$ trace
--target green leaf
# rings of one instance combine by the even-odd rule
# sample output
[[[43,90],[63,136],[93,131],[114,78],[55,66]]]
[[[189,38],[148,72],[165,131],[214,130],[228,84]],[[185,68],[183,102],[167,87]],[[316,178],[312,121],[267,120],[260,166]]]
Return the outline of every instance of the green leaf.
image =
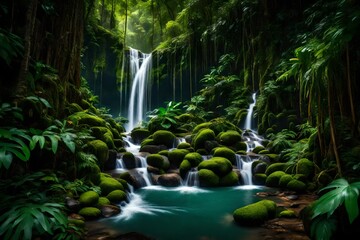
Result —
[[[345,193],[344,191],[345,199],[345,207],[347,211],[350,224],[356,219],[359,214],[358,203],[358,196],[359,194],[356,188],[347,187]]]
[[[48,135],[49,140],[50,138],[51,144],[51,148],[53,153],[55,154],[57,152],[58,144],[58,138],[55,136]]]
[[[8,154],[3,150],[1,151],[0,149],[0,169],[2,164],[6,169],[10,169],[9,168],[12,162],[13,156],[12,158],[12,154]]]

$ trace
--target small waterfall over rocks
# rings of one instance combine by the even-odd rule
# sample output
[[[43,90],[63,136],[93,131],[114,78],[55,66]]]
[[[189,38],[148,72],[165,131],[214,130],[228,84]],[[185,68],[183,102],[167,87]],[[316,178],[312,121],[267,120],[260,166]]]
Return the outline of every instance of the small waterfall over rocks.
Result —
[[[256,103],[256,92],[252,94],[253,104],[252,102],[249,106],[247,115],[245,120],[244,129],[247,129],[254,130],[253,127],[253,110]]]

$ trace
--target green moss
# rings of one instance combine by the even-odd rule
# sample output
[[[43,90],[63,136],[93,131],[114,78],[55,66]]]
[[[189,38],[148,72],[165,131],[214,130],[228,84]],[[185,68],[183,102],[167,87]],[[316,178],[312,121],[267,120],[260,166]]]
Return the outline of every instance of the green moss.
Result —
[[[124,191],[124,187],[123,186],[120,182],[113,178],[103,178],[100,183],[99,186],[101,188],[101,192],[103,196],[105,196],[111,192],[115,190],[120,190]]]
[[[269,218],[275,218],[276,216],[277,205],[276,204],[274,201],[265,199],[266,200],[262,200],[258,202],[258,204],[262,204],[262,205],[266,206],[268,213]]]
[[[90,153],[94,154],[97,158],[100,163],[102,164],[106,162],[108,158],[109,154],[109,149],[106,143],[100,140],[93,140],[89,142],[88,141],[87,148]]]
[[[168,148],[172,148],[173,147],[176,136],[172,133],[170,131],[164,130],[159,130],[155,132],[154,132],[152,136],[155,144],[158,145],[164,145],[168,147]]]
[[[232,186],[239,185],[239,179],[237,174],[233,171],[231,171],[231,172],[224,176],[225,177],[220,178],[219,183],[220,186]]]
[[[209,154],[207,150],[203,148],[199,149],[198,149],[195,151],[201,155],[208,155]]]
[[[84,228],[85,226],[85,222],[83,220],[77,219],[68,219],[68,224],[72,226],[76,226],[80,228]]]
[[[241,141],[237,142],[238,143],[234,144],[235,149],[238,151],[244,151],[246,154],[247,148],[247,144],[244,142],[239,142]]]
[[[279,217],[282,218],[296,218],[296,215],[294,211],[292,210],[283,210],[285,211],[281,211],[279,214]]]
[[[245,226],[259,226],[263,223],[268,219],[268,215],[267,208],[263,205],[254,203],[235,210],[233,214],[233,217],[236,223]]]
[[[191,147],[191,144],[186,142],[184,142],[180,143],[177,147],[179,149],[187,149]]]
[[[108,198],[104,197],[99,197],[97,205],[99,207],[101,207],[105,205],[109,205],[110,204],[110,200]]]
[[[219,147],[215,149],[213,156],[216,157],[223,157],[227,159],[234,165],[236,165],[236,155],[234,151],[229,148],[225,147]]]
[[[293,177],[293,179],[298,180],[304,182],[308,181],[307,180],[307,176],[303,174],[295,174]]]
[[[92,207],[85,207],[81,209],[79,209],[81,210],[77,213],[82,216],[86,219],[95,219],[101,216],[101,212],[98,208]]]
[[[315,168],[314,163],[306,158],[302,158],[297,162],[296,169],[296,173],[298,174],[302,174],[306,176],[306,178],[310,178],[314,176],[314,172]]]
[[[186,154],[184,158],[184,160],[188,160],[190,163],[192,168],[193,167],[197,167],[203,160],[202,155],[196,152],[193,152]]]
[[[238,131],[230,130],[229,131],[223,132],[219,134],[219,140],[220,144],[226,145],[227,146],[231,146],[239,142],[241,142],[242,138],[240,133]]]
[[[93,206],[97,204],[99,197],[98,193],[97,193],[93,191],[88,191],[83,193],[82,193],[79,198],[79,201],[82,206]]]
[[[159,152],[157,153],[160,154],[160,155],[168,157],[169,150],[162,150]]]
[[[204,161],[203,161],[198,165],[198,169],[206,169],[211,170],[219,176],[221,177],[226,175],[230,172],[232,171],[232,166],[231,162],[227,159],[222,157],[214,157],[208,160]]]
[[[285,169],[286,164],[284,163],[274,163],[270,165],[269,165],[265,172],[265,174],[269,176],[272,173],[276,171],[284,171]]]
[[[184,149],[175,149],[171,151],[169,151],[168,156],[169,161],[171,165],[178,167],[179,167],[181,163],[185,157],[189,152],[188,150]]]
[[[132,130],[130,135],[134,143],[140,143],[146,138],[150,136],[151,134],[149,130],[144,128],[136,128]]]
[[[144,139],[141,143],[141,147],[148,145],[156,145],[156,144],[153,139]]]
[[[89,114],[83,111],[79,112],[77,112],[73,114],[68,117],[75,125],[80,125],[97,126],[106,126],[106,121],[103,119],[97,116]]]
[[[136,168],[136,159],[133,153],[129,152],[125,152],[122,157],[122,159],[126,167],[126,168],[131,169]]]
[[[213,171],[206,169],[202,169],[198,171],[199,177],[200,186],[205,187],[215,187],[219,185],[219,178]]]
[[[193,146],[195,150],[206,147],[205,146],[205,142],[208,141],[215,140],[215,133],[210,129],[204,129],[202,130],[196,134],[193,140]]]
[[[160,169],[164,169],[164,167],[166,167],[164,163],[164,159],[162,155],[158,154],[151,154],[147,156],[146,160],[148,164],[152,166]]]
[[[265,149],[260,151],[259,150],[258,154],[262,154],[263,155],[271,153],[269,152],[271,151]]]
[[[111,191],[107,196],[107,200],[108,198],[110,202],[116,204],[127,200],[127,196],[125,192],[121,190],[113,190],[115,191]]]
[[[256,185],[265,185],[267,177],[267,175],[262,173],[257,173],[259,174],[254,174],[253,177],[253,183]]]
[[[279,184],[280,178],[286,173],[282,171],[276,171],[274,172],[269,175],[268,176],[266,180],[265,185],[269,187],[279,187]]]
[[[280,155],[273,153],[269,154],[264,154],[269,157],[270,161],[273,162],[278,161],[276,160],[280,157],[278,156]]]
[[[287,185],[287,187],[290,191],[291,190],[298,192],[302,192],[306,190],[306,184],[301,181],[297,180],[293,179],[295,180],[291,180]]]
[[[244,150],[239,150],[235,153],[237,154],[242,155],[247,155],[247,152]]]
[[[191,164],[188,160],[184,159],[181,163],[179,169],[180,174],[183,178],[185,176],[188,171],[190,171],[191,167],[192,168]]]
[[[293,180],[293,177],[289,174],[285,174],[282,176],[281,177],[279,181],[279,186],[284,188],[285,187],[286,187],[288,183],[292,180]]]

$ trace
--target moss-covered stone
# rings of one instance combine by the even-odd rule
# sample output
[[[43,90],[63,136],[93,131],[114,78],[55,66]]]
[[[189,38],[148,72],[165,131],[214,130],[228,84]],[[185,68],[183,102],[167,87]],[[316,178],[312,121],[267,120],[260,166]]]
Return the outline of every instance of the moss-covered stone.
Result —
[[[162,150],[157,153],[160,154],[160,155],[168,157],[169,150]]]
[[[184,142],[180,143],[177,147],[179,149],[187,149],[191,147],[191,144],[186,142]]]
[[[226,175],[225,176],[220,178],[219,183],[220,186],[232,186],[239,185],[239,179],[237,174],[233,171],[232,171]]]
[[[285,176],[285,172],[281,171],[276,171],[274,172],[269,175],[268,176],[266,180],[265,185],[269,187],[279,187],[279,183],[280,179],[284,174]]]
[[[81,209],[80,210],[78,213],[80,215],[84,217],[84,218],[89,220],[99,218],[101,216],[101,212],[98,208],[92,207],[85,207]]]
[[[205,142],[207,141],[211,141],[215,139],[215,133],[210,129],[204,129],[202,130],[196,134],[193,140],[192,144],[195,150],[197,150],[201,148],[205,148]]]
[[[179,167],[181,163],[185,157],[189,152],[188,150],[184,149],[175,149],[171,151],[169,151],[168,156],[169,161],[171,166]]]
[[[82,206],[93,206],[97,204],[99,197],[98,193],[97,193],[94,191],[88,191],[83,193],[82,193],[79,198],[79,201]]]
[[[306,190],[306,184],[304,182],[297,180],[293,179],[295,180],[291,180],[287,185],[287,187],[290,191],[291,190],[298,192],[302,192]]]
[[[272,173],[276,171],[284,171],[285,169],[286,164],[284,163],[274,163],[270,165],[269,165],[265,172],[265,174],[269,176]]]
[[[76,226],[82,228],[86,227],[85,226],[85,221],[80,219],[68,219],[68,224],[72,226]]]
[[[115,191],[111,191],[106,197],[110,202],[116,204],[127,200],[127,196],[125,192],[121,190],[113,190]]]
[[[306,158],[303,158],[299,160],[296,165],[296,173],[298,174],[302,174],[306,176],[308,178],[310,178],[314,176],[314,173],[315,167],[314,163]]]
[[[219,185],[219,178],[213,171],[206,169],[202,169],[198,171],[199,176],[199,180],[200,186],[205,187],[215,187]]]
[[[292,210],[284,210],[280,212],[279,215],[280,218],[295,218],[297,217],[295,212]]]
[[[227,147],[219,147],[215,149],[213,155],[215,157],[223,157],[227,159],[234,165],[236,165],[236,155],[234,151]]]
[[[188,160],[190,163],[192,168],[193,167],[197,167],[203,160],[202,155],[196,152],[193,152],[186,154],[184,158],[184,160]]]
[[[215,135],[217,135],[222,132],[225,132],[229,130],[233,130],[239,132],[241,135],[241,129],[240,129],[232,123],[224,118],[215,118],[208,122],[202,123],[198,125],[194,128],[193,133],[197,133],[198,132],[202,129],[208,128],[214,131]]]
[[[80,125],[97,126],[106,126],[106,121],[98,116],[92,115],[82,111],[83,112],[77,112],[73,114],[68,117],[75,125]]]
[[[270,154],[270,151],[266,149],[259,151],[258,154],[265,155],[266,154]]]
[[[271,162],[275,162],[279,159],[279,155],[274,153],[269,153],[271,154],[266,154],[264,155],[268,156]]]
[[[97,205],[98,208],[99,206],[99,208],[105,205],[107,205],[111,204],[110,200],[106,197],[99,197]]]
[[[148,164],[154,167],[161,169],[166,169],[170,166],[166,166],[164,159],[164,156],[160,155],[161,154],[151,154],[146,157],[147,164]]]
[[[239,142],[241,142],[242,138],[240,133],[238,131],[232,130],[228,130],[228,131],[220,133],[218,137],[219,139],[220,144],[222,144],[226,146],[231,146]]]
[[[138,143],[137,144],[142,142],[145,138],[149,137],[151,134],[149,130],[144,128],[136,128],[132,130],[130,135],[134,143]]]
[[[237,143],[233,145],[237,151],[242,151],[246,153],[247,149],[247,144],[244,142],[240,142],[241,141],[237,142]]]
[[[141,147],[148,145],[156,145],[156,144],[153,139],[149,138],[145,139],[141,142]]]
[[[207,150],[203,148],[199,149],[198,149],[195,151],[201,155],[208,155],[209,154]]]
[[[276,213],[276,203],[270,200],[263,200],[258,202],[236,209],[233,213],[233,217],[236,223],[241,225],[244,226],[259,226],[267,220],[273,217],[273,214],[274,208]]]
[[[188,160],[184,159],[181,163],[179,167],[180,176],[183,177],[185,177],[186,173],[191,170],[192,167],[190,162]]]
[[[111,192],[115,190],[120,190],[124,191],[124,188],[122,184],[117,180],[113,178],[105,177],[107,178],[102,178],[101,183],[100,181],[99,187],[101,188],[101,192],[103,196],[105,196]]]
[[[261,151],[266,149],[262,146],[257,146],[252,150],[252,152],[257,154]]]
[[[284,174],[279,180],[279,186],[285,188],[290,181],[294,179],[293,178],[290,174]]]
[[[253,177],[253,183],[256,185],[265,185],[267,177],[267,175],[262,173],[256,173],[258,174],[254,174]]]
[[[90,153],[94,154],[97,158],[99,162],[101,165],[105,163],[107,160],[109,156],[109,149],[106,143],[100,140],[93,140],[89,142],[88,141],[87,148]]]
[[[203,161],[198,165],[198,169],[207,169],[212,171],[218,175],[220,177],[222,177],[226,175],[230,172],[232,171],[232,166],[231,162],[227,159],[222,157],[214,157],[208,160],[204,161]]]
[[[122,159],[127,169],[132,169],[137,167],[136,160],[136,159],[133,153],[129,152],[125,152],[122,157]]]
[[[237,154],[242,155],[247,155],[247,154],[246,150],[239,150],[235,153]]]
[[[176,136],[171,132],[166,130],[159,130],[155,132],[154,132],[152,136],[153,140],[156,145],[164,145],[168,147],[168,148],[172,148],[174,144]]]

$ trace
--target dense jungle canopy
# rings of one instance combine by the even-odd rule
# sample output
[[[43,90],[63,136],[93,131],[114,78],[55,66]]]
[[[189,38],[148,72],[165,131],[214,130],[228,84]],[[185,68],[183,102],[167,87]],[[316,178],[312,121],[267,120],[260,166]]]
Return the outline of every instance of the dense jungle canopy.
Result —
[[[350,216],[350,225],[359,219],[358,204],[360,169],[360,71],[360,2],[356,0],[297,0],[287,1],[265,0],[76,0],[2,0],[0,4],[0,194],[0,239],[31,239],[39,235],[43,239],[82,239],[85,233],[83,226],[77,223],[69,224],[63,196],[77,197],[88,190],[99,191],[100,175],[110,168],[108,159],[126,151],[124,141],[127,106],[131,82],[128,61],[129,49],[134,48],[153,55],[150,96],[152,115],[140,125],[151,134],[158,130],[168,130],[179,136],[190,134],[197,125],[217,119],[229,122],[239,128],[243,126],[252,95],[256,91],[257,100],[254,111],[257,133],[265,137],[269,143],[265,147],[273,161],[288,164],[292,170],[300,160],[305,158],[313,162],[316,170],[308,191],[316,191],[338,178],[354,184],[345,189],[347,200],[331,200],[335,208],[346,205],[338,217]],[[316,239],[329,239],[330,234],[324,230]],[[327,219],[330,223],[335,209],[331,209]],[[330,229],[336,229],[334,224],[329,223]]]

